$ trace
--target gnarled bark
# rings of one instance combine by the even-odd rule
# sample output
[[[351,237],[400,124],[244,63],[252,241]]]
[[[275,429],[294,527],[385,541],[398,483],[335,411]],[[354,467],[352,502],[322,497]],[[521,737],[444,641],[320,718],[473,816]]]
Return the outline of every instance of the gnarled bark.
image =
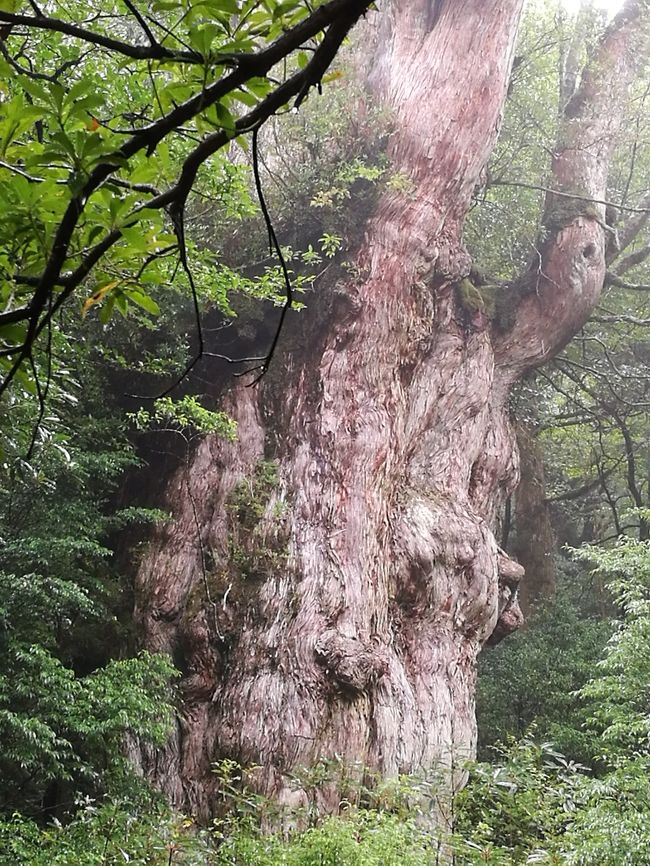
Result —
[[[293,771],[334,755],[387,775],[446,767],[457,785],[462,762],[473,754],[476,735],[473,706],[476,656],[490,635],[502,636],[520,623],[515,589],[522,570],[500,550],[494,537],[500,506],[518,482],[518,457],[506,403],[510,385],[522,370],[554,352],[585,319],[602,283],[603,230],[597,220],[579,217],[548,240],[537,290],[520,300],[512,330],[500,333],[482,312],[468,313],[457,292],[471,265],[460,235],[470,196],[494,144],[502,111],[522,0],[395,0],[382,15],[369,91],[390,108],[396,121],[388,152],[396,171],[408,178],[410,191],[387,190],[378,203],[356,258],[358,276],[312,298],[300,322],[304,334],[257,389],[237,385],[225,405],[240,425],[234,444],[207,438],[170,480],[166,499],[175,519],[157,532],[139,569],[137,619],[147,647],[173,652],[183,665],[183,708],[175,740],[149,772],[175,801],[205,814],[212,810],[216,786],[209,765],[223,755],[258,765],[257,785],[284,802],[303,803],[310,793],[291,784]],[[316,795],[323,810],[337,808],[337,791],[326,787]]]

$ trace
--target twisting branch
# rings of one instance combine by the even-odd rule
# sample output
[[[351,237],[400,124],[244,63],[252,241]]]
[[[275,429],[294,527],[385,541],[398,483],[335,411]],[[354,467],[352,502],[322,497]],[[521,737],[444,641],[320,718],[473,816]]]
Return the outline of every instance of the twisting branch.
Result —
[[[610,271],[606,273],[605,281],[606,285],[613,286],[627,290],[634,291],[645,292],[650,291],[650,284],[637,284],[628,282],[624,280],[616,274]]]
[[[599,474],[597,478],[589,481],[579,487],[571,489],[559,494],[545,498],[544,502],[548,504],[571,501],[581,498],[602,486],[602,482],[613,473],[614,469],[622,462],[622,457],[616,464],[602,473],[599,466]]]
[[[513,322],[495,341],[495,356],[505,378],[513,381],[526,370],[540,365],[560,351],[587,321],[599,299],[606,270],[605,245],[606,235],[615,232],[606,222],[607,194],[607,177],[630,88],[650,51],[650,8],[645,0],[627,0],[591,53],[575,92],[563,108],[550,169],[551,182],[546,186],[506,180],[509,185],[545,192],[543,227],[538,246],[542,261],[531,264],[517,281],[522,290],[516,298]],[[648,212],[650,208],[613,205],[622,211],[638,214]],[[584,203],[590,207],[565,207],[571,201]]]
[[[182,51],[175,51],[164,46],[157,42],[149,45],[135,45],[92,31],[80,26],[58,19],[39,14],[33,16],[0,11],[0,22],[13,27],[18,26],[60,33],[89,44],[93,44],[119,54],[138,60],[151,60],[181,62],[185,63],[200,64],[204,62],[204,58],[196,52]]]
[[[124,3],[138,23],[147,37],[151,45],[157,45],[158,43],[146,20],[145,19],[131,0],[123,0]]]
[[[285,288],[285,299],[277,326],[268,353],[262,359],[240,359],[237,363],[260,360],[261,364],[234,375],[239,376],[258,371],[260,372],[249,385],[256,385],[266,373],[277,348],[287,315],[293,304],[294,296],[287,264],[277,237],[264,195],[259,166],[258,133],[265,120],[292,96],[296,96],[296,105],[310,87],[319,82],[321,77],[349,29],[349,25],[341,22],[332,25],[304,72],[293,75],[258,107],[237,123],[237,131],[246,131],[252,127],[252,156],[255,187],[268,234],[271,250],[277,257],[282,271]],[[223,130],[206,138],[186,159],[178,182],[173,188],[144,205],[148,208],[165,206],[170,201],[169,213],[173,220],[181,251],[181,263],[190,283],[193,300],[198,340],[198,350],[177,380],[157,398],[166,396],[182,382],[204,355],[204,342],[197,293],[188,263],[184,238],[184,215],[187,198],[192,189],[198,170],[212,153],[226,144],[228,137]],[[178,232],[178,226],[181,226],[182,242]]]
[[[149,210],[166,209],[169,213],[173,224],[184,209],[199,170],[209,157],[225,146],[233,137],[223,129],[206,137],[189,155],[184,162],[177,182],[173,186],[139,206],[132,214],[125,228],[132,228]],[[63,287],[63,291],[59,293],[53,305],[51,313],[45,315],[37,327],[34,338],[39,336],[51,316],[58,311],[90,273],[95,265],[122,237],[122,229],[114,229],[92,248],[74,272],[59,277],[55,284]],[[237,122],[234,134],[242,134],[259,125],[298,92],[303,76],[297,73],[266,98],[252,111]],[[31,310],[29,306],[0,315],[0,324],[30,319]],[[34,281],[37,289],[42,279]],[[0,388],[2,394],[3,383]]]
[[[39,408],[36,422],[33,427],[30,443],[25,456],[26,461],[29,461],[32,457],[45,412],[46,403],[45,396],[40,380],[40,377],[32,354],[30,353],[28,360],[32,373],[35,385]]]
[[[610,314],[608,315],[595,315],[590,318],[590,322],[606,324],[627,324],[639,327],[650,327],[650,319],[641,319],[632,315],[626,314]]]
[[[57,82],[63,73],[69,69],[74,68],[83,59],[83,55],[79,58],[75,58],[62,63],[52,74],[35,71],[31,68],[24,67],[10,54],[4,41],[0,39],[0,52],[8,64],[19,74],[37,81]]]
[[[620,276],[646,260],[650,255],[650,244],[645,244],[623,258],[615,264],[616,274]]]
[[[597,467],[601,488],[611,511],[617,536],[622,535],[622,530],[619,517],[617,503],[610,491],[607,482],[607,477],[602,462],[598,460]],[[602,454],[604,454],[604,446],[602,436],[602,430],[599,429],[599,442]]]
[[[551,388],[566,399],[568,403],[577,406],[583,412],[586,417],[591,418],[592,423],[600,425],[600,418],[594,409],[583,403],[575,396],[571,394],[566,390],[550,376],[545,373],[541,368],[536,373],[549,384]]]
[[[202,357],[204,352],[204,341],[201,316],[197,290],[192,271],[188,260],[185,230],[185,211],[183,205],[173,218],[175,234],[178,242],[179,262],[187,278],[191,291],[195,320],[197,340],[197,350],[184,369],[174,382],[155,398],[160,399],[168,395],[186,378]]]
[[[618,228],[618,248],[617,255],[630,246],[647,224],[650,216],[650,189],[641,199],[638,206],[640,211],[628,219]]]
[[[628,373],[621,369],[617,364],[604,341],[594,335],[582,336],[584,343],[590,342],[594,343],[600,347],[607,362],[610,367],[618,377],[625,380],[640,381],[650,381],[650,376],[639,372]]]

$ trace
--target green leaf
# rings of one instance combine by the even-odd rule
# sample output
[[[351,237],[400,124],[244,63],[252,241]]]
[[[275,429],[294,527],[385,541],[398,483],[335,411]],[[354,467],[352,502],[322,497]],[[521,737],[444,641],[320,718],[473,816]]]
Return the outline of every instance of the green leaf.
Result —
[[[236,124],[236,120],[229,110],[223,103],[217,102],[214,106],[219,124],[223,127],[225,131],[231,134],[235,134]]]
[[[129,289],[124,291],[129,299],[147,312],[154,316],[160,316],[160,307],[152,297],[140,291]]]

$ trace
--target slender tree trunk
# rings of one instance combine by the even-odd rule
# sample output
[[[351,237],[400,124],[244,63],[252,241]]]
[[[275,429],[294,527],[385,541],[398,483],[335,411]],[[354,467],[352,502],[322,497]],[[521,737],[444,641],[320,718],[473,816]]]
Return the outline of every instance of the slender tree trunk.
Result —
[[[516,424],[518,449],[520,457],[520,481],[514,496],[515,504],[514,530],[515,534],[511,550],[515,558],[524,569],[525,575],[519,587],[519,599],[525,616],[537,600],[551,597],[555,590],[555,566],[554,562],[555,542],[550,513],[546,498],[543,455],[539,443],[533,430],[520,422]]]
[[[480,312],[466,309],[459,288],[471,265],[460,236],[473,189],[496,141],[522,0],[396,0],[382,13],[369,89],[394,115],[389,155],[395,170],[408,179],[409,191],[387,190],[370,218],[356,260],[358,276],[315,296],[294,326],[301,331],[258,388],[233,387],[225,407],[239,423],[239,437],[233,444],[207,437],[168,483],[166,498],[175,520],[157,531],[138,571],[136,619],[148,648],[173,652],[183,668],[183,706],[175,739],[164,753],[146,758],[146,770],[176,802],[203,813],[213,811],[216,784],[209,765],[224,755],[258,767],[256,785],[284,802],[305,803],[311,792],[290,779],[298,769],[333,757],[388,775],[457,767],[475,751],[474,689],[476,656],[487,639],[504,636],[521,622],[514,590],[523,570],[500,550],[494,537],[501,505],[517,484],[518,456],[506,404],[511,384],[523,370],[553,353],[585,319],[602,283],[603,231],[597,220],[576,216],[547,240],[544,255],[566,294],[586,292],[580,306],[558,299],[539,273],[517,299],[513,327],[503,334]],[[314,794],[320,809],[335,810],[340,796],[334,785]],[[580,263],[576,278],[554,244]],[[451,772],[453,788],[463,775]],[[547,318],[560,317],[553,330]]]

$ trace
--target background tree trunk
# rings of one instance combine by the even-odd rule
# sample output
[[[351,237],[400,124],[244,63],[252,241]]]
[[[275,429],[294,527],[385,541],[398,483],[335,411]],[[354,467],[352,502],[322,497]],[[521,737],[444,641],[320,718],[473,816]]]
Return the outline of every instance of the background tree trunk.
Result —
[[[372,99],[384,102],[395,119],[388,152],[395,171],[409,180],[409,191],[387,190],[371,216],[356,261],[358,275],[314,296],[294,326],[299,332],[258,388],[233,387],[224,406],[239,423],[239,437],[233,444],[207,437],[169,480],[164,500],[175,519],[157,531],[138,570],[136,619],[147,648],[172,652],[183,670],[183,706],[175,738],[163,754],[144,756],[147,773],[178,803],[204,814],[212,812],[217,785],[209,765],[224,755],[257,766],[256,784],[282,802],[305,803],[312,795],[321,810],[335,810],[340,797],[335,785],[314,791],[290,781],[295,770],[335,756],[386,775],[445,767],[455,787],[475,746],[474,689],[476,656],[487,639],[503,637],[521,622],[515,591],[522,569],[500,551],[494,536],[502,503],[518,482],[518,456],[506,405],[511,383],[529,366],[551,355],[585,319],[603,282],[604,240],[599,220],[574,213],[544,239],[544,268],[530,272],[518,287],[512,326],[506,333],[495,328],[481,309],[471,309],[462,299],[470,262],[460,236],[470,197],[494,145],[507,88],[521,0],[397,0],[382,12],[369,86]],[[605,174],[597,160],[599,182],[591,184],[587,167],[579,175],[579,189],[602,197]],[[563,188],[570,186],[570,156],[561,164]]]
[[[518,451],[520,456],[520,480],[514,496],[514,541],[508,548],[525,571],[525,575],[519,587],[518,595],[523,613],[527,616],[535,602],[552,596],[556,588],[554,555],[556,547],[549,508],[546,497],[543,454],[535,432],[529,427],[519,421],[516,425]]]

